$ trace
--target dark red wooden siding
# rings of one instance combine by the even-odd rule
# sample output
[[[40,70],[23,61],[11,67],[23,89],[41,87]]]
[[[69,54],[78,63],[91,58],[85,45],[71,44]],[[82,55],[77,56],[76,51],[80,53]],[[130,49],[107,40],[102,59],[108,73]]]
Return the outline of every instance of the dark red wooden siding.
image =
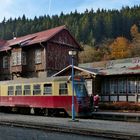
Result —
[[[46,69],[49,69],[60,70],[67,66],[71,64],[71,57],[69,55],[69,51],[73,49],[75,49],[79,48],[78,47],[75,41],[66,30],[64,30],[62,31],[53,38],[47,43],[46,54]],[[78,55],[79,54],[76,55],[74,61],[76,66],[78,63]],[[77,50],[77,54],[78,52],[78,50]]]

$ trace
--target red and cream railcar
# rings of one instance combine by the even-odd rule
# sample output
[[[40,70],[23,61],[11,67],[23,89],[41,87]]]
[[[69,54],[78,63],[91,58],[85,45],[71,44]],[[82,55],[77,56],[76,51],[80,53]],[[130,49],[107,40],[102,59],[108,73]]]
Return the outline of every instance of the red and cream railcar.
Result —
[[[63,77],[52,77],[40,79],[40,78],[25,79],[17,80],[13,80],[0,82],[0,107],[5,110],[17,110],[25,113],[30,112],[31,109],[34,110],[34,113],[38,114],[55,115],[53,114],[65,113],[69,115],[71,115],[72,94],[72,87],[71,80],[68,79],[70,78],[65,76]],[[74,95],[75,111],[75,115],[78,116],[85,116],[90,114],[90,109],[89,105],[90,103],[89,99],[85,85],[85,82],[80,78],[74,80]]]

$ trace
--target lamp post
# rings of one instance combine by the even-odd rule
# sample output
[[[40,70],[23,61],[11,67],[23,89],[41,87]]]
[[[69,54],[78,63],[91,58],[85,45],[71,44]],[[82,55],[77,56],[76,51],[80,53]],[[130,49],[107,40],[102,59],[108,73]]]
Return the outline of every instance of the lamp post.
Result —
[[[75,112],[74,99],[74,56],[76,55],[76,51],[75,50],[71,50],[70,52],[69,50],[69,54],[72,58],[72,71],[71,75],[72,79],[72,120],[75,120]]]

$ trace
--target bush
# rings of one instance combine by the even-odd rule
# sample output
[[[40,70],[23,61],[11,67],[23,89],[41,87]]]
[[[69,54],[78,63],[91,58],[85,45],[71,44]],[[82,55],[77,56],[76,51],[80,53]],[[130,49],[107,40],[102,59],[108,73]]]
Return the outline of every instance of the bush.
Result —
[[[115,110],[113,111],[119,110],[134,111],[140,111],[140,104],[138,103],[124,102],[111,102],[109,103],[101,103],[99,104],[99,108],[102,110]]]

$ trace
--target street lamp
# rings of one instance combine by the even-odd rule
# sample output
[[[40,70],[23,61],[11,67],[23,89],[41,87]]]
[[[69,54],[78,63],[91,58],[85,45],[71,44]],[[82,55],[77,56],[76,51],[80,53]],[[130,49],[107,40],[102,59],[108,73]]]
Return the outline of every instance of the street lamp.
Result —
[[[70,52],[69,50],[69,54],[72,58],[72,71],[71,75],[72,79],[72,120],[75,120],[75,112],[74,99],[74,56],[76,55],[76,51],[75,50],[71,50]]]

